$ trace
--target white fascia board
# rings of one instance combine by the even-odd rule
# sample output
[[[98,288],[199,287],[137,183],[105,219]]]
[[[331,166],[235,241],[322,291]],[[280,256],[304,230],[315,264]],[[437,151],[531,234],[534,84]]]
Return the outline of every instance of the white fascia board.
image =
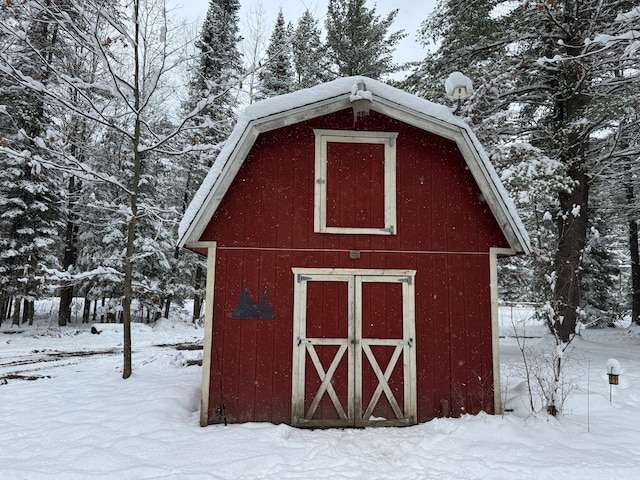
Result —
[[[470,129],[466,126],[455,125],[412,109],[375,97],[371,109],[383,114],[455,142],[490,208],[511,247],[518,253],[530,253],[530,248],[528,235],[506,191],[502,185],[493,167],[486,158],[486,154]]]
[[[178,247],[187,246],[192,243],[198,242],[209,221],[217,209],[254,144],[260,134],[308,120],[317,117],[333,113],[350,107],[349,94],[347,93],[338,97],[334,97],[295,109],[285,111],[249,121],[233,146],[229,154],[223,157],[219,156],[215,162],[225,162],[223,168],[205,199],[179,241]]]
[[[377,112],[400,121],[451,140],[455,140],[455,136],[460,131],[459,127],[440,119],[421,112],[375,96],[370,109]]]
[[[481,157],[481,153],[477,149],[474,141],[470,138],[469,131],[462,129],[461,134],[462,138],[456,142],[467,162],[468,166],[495,218],[513,250],[518,253],[530,254],[529,237],[516,211],[514,206],[491,164],[486,163]]]
[[[248,153],[258,135],[253,130],[249,123],[229,156],[225,158],[219,156],[214,163],[219,162],[225,162],[221,172],[220,172],[205,199],[199,207],[188,227],[179,240],[178,246],[183,247],[198,243],[202,234],[210,218],[212,217],[224,194],[219,193],[221,184],[228,183],[224,180],[229,178],[229,172],[233,168],[234,160],[242,151]]]

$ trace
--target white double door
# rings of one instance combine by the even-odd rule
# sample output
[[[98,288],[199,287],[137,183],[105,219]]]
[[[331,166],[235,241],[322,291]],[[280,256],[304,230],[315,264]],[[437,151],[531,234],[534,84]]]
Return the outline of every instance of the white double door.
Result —
[[[294,302],[292,396],[292,425],[312,427],[330,427],[404,425],[416,423],[415,334],[415,295],[413,270],[375,270],[294,268]]]

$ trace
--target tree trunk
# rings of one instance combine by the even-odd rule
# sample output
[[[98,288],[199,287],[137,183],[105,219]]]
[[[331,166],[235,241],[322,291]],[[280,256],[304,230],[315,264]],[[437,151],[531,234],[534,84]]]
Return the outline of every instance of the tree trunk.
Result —
[[[74,287],[71,283],[67,281],[63,281],[63,286],[60,291],[59,303],[58,320],[58,325],[62,327],[67,325],[71,319],[71,306],[73,298]]]
[[[202,301],[202,296],[198,293],[202,287],[203,274],[203,270],[199,262],[196,267],[194,287],[194,300],[192,322],[194,324],[196,324],[201,315]]]
[[[143,155],[140,151],[142,132],[141,104],[142,100],[142,82],[141,75],[143,67],[142,54],[140,42],[142,38],[140,30],[141,26],[140,7],[139,0],[135,0],[133,4],[134,10],[134,42],[133,48],[134,58],[133,72],[134,80],[134,110],[136,114],[134,126],[134,134],[132,140],[133,167],[130,200],[130,216],[127,226],[127,239],[124,263],[124,293],[122,314],[124,335],[123,342],[124,357],[123,372],[123,379],[130,378],[132,372],[131,307],[133,292],[133,265],[135,250],[134,242],[136,233],[138,200],[142,167]]]
[[[166,318],[168,319],[170,311],[171,301],[171,297],[168,297],[166,300],[164,308],[164,318]]]
[[[22,324],[27,323],[30,327],[33,323],[34,315],[34,300],[26,300],[25,298],[23,306],[23,317]]]
[[[21,303],[22,299],[21,297],[15,297],[14,300],[13,312],[12,317],[12,325],[20,326],[20,323]]]
[[[588,198],[589,188],[585,173],[574,167],[569,170],[570,177],[577,182],[570,193],[562,192],[559,196],[562,213],[559,217],[558,224],[558,246],[555,257],[556,276],[554,294],[554,298],[557,311],[553,327],[555,333],[562,342],[568,342],[575,332],[581,300],[581,263],[587,236],[588,218]]]
[[[640,254],[638,240],[638,223],[635,217],[635,212],[632,210],[629,216],[629,243],[631,270],[631,300],[632,320],[640,326]],[[633,185],[630,181],[626,187],[626,193],[627,207],[631,209],[635,201],[635,194]]]
[[[0,294],[0,327],[4,321],[7,317],[8,303],[8,295],[4,294]]]
[[[88,291],[84,295],[83,310],[82,323],[84,324],[89,323],[90,313],[91,302],[89,298],[88,297]]]
[[[75,177],[71,176],[69,180],[68,190],[69,194],[68,210],[69,212],[67,220],[65,238],[65,248],[62,267],[64,271],[68,271],[71,266],[74,265],[77,257],[75,242],[75,233],[77,228],[75,222],[75,217],[72,212],[75,200],[74,196],[77,189],[75,181]],[[71,281],[64,281],[60,293],[60,297],[58,317],[58,326],[64,326],[71,321],[71,306],[74,294],[74,287]]]
[[[588,136],[581,135],[579,131],[569,130],[564,138],[564,148],[560,149],[562,162],[567,168],[567,175],[572,182],[571,191],[560,190],[558,195],[560,210],[557,221],[558,245],[554,260],[556,276],[553,298],[555,313],[552,323],[552,332],[559,342],[569,342],[576,331],[581,301],[581,265],[587,238],[588,217],[589,181],[585,172],[585,155],[588,145]],[[572,91],[572,87],[567,89],[566,85],[575,85],[575,80],[582,75],[577,64],[568,64],[562,69],[559,88],[563,93],[557,92],[554,116],[558,132],[565,131],[569,125],[589,103],[589,98],[586,94]],[[572,56],[580,55],[581,51],[576,45],[582,45],[581,39],[569,37],[564,39],[568,54]]]
[[[632,289],[631,296],[632,318],[640,326],[640,256],[638,238],[638,224],[636,220],[631,220],[629,223],[629,239],[631,263],[631,279]]]
[[[6,313],[5,320],[9,320],[11,318],[12,314],[12,309],[14,301],[14,297],[10,296],[7,296],[6,303],[7,312]]]

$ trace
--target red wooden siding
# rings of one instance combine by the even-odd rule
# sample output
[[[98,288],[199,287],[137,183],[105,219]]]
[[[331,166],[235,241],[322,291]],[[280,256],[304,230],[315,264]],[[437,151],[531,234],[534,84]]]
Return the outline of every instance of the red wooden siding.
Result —
[[[217,241],[213,343],[210,389],[209,422],[216,422],[215,407],[224,402],[230,422],[254,421],[291,422],[293,267],[415,269],[418,422],[440,416],[441,400],[448,400],[453,414],[493,409],[489,263],[489,248],[508,245],[454,143],[374,112],[354,125],[351,109],[261,134],[200,240]],[[397,235],[314,234],[314,128],[397,132]],[[367,316],[376,320],[367,325],[366,334],[394,333],[397,326],[397,292],[393,285],[368,284],[363,292],[363,308]],[[317,334],[325,336],[341,333],[345,326],[330,319],[345,318],[337,299],[345,296],[340,283],[328,286],[311,282],[309,288],[325,290],[307,308]],[[363,205],[339,206],[347,212],[369,211],[359,222],[377,221],[382,174],[374,167],[372,177],[353,181]],[[254,304],[260,302],[263,291],[276,316],[272,319],[233,319],[243,287],[247,289]],[[341,160],[338,164],[358,176],[360,167]],[[360,250],[360,260],[349,259],[349,250]],[[375,415],[389,415],[383,401]],[[402,398],[401,385],[392,385],[393,390]],[[377,158],[378,152],[362,153],[358,155]],[[372,380],[371,370],[362,373]],[[339,198],[330,191],[327,198]]]
[[[378,144],[339,143],[329,142],[327,146],[327,226],[337,227],[380,228],[385,228],[384,205],[384,166],[385,162],[384,153],[384,145]]]

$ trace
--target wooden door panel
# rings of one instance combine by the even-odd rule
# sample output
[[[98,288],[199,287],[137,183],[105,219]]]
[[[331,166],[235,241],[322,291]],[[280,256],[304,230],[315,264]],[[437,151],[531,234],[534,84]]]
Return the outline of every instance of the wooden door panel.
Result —
[[[349,334],[348,290],[348,281],[307,281],[306,331],[307,337],[314,338],[347,338]]]
[[[362,420],[376,422],[374,421],[394,420],[405,417],[404,410],[404,372],[402,366],[402,347],[397,345],[382,345],[368,344],[363,341],[363,354],[362,411]]]
[[[403,301],[403,296],[402,283],[398,282],[391,283],[385,282],[363,282],[361,294],[362,296],[362,337],[367,338],[403,338],[403,313],[402,309]]]
[[[397,346],[403,339],[403,296],[402,283],[398,282],[391,283],[382,281],[370,282],[363,281],[361,285],[362,333],[362,347],[364,351],[362,357],[362,420],[375,422],[404,418],[404,373],[401,356],[403,350]],[[376,339],[398,339],[395,345],[382,345]],[[378,377],[381,373],[384,379],[381,381]]]
[[[305,418],[311,420],[343,420],[348,423],[352,423],[349,419],[349,397],[348,386],[349,378],[347,345],[326,345],[309,343],[307,347],[305,398]]]

